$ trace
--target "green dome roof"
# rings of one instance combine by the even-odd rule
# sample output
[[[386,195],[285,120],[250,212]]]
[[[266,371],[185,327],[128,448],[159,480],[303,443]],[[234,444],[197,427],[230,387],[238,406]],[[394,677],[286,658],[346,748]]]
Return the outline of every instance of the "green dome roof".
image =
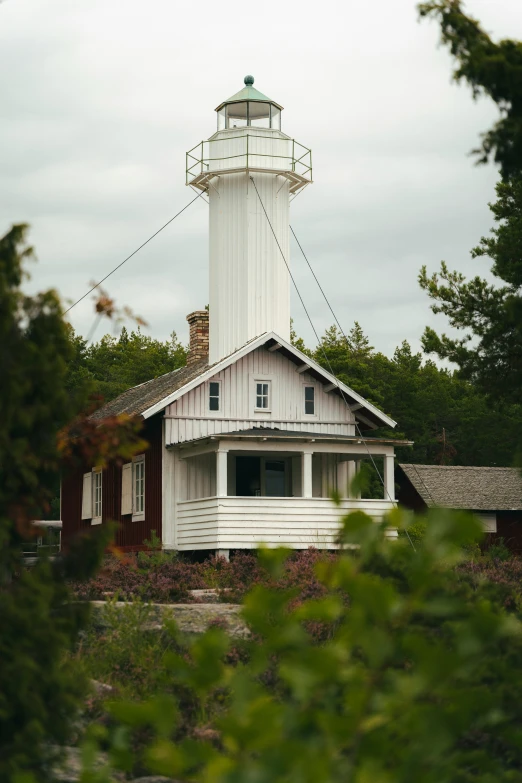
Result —
[[[280,109],[284,108],[263,94],[253,87],[254,81],[254,77],[248,74],[244,79],[245,87],[227,100],[222,102],[215,110],[218,111],[226,104],[245,101],[256,101],[272,103]]]

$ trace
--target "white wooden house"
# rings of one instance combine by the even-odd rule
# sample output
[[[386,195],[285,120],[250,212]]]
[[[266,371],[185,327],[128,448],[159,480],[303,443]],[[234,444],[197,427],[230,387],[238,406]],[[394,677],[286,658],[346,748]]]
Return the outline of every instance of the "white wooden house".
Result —
[[[118,473],[116,469],[92,480],[91,470],[62,490],[64,535],[109,517],[121,520],[120,545],[136,549],[154,528],[166,549],[228,551],[260,544],[334,548],[341,513],[330,499],[332,490],[340,493],[342,509],[362,509],[378,521],[394,504],[394,440],[370,435],[373,429],[395,427],[395,422],[290,344],[289,203],[295,194],[312,181],[310,151],[281,131],[281,107],[254,89],[252,77],[245,77],[245,88],[218,107],[218,131],[187,154],[187,183],[208,193],[210,212],[210,309],[189,314],[190,346],[188,366],[129,390],[97,412],[96,416],[126,412],[143,416],[151,448]],[[364,499],[350,496],[349,486],[361,460],[372,457],[383,465],[384,487],[380,498]]]

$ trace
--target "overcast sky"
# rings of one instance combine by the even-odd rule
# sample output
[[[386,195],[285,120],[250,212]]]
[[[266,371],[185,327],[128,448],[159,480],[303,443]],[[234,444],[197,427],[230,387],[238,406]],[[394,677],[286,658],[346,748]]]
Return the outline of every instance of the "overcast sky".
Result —
[[[467,89],[451,82],[451,56],[438,45],[439,31],[435,23],[418,23],[414,0],[324,0],[320,3],[273,0],[183,3],[164,0],[7,0],[0,5],[0,70],[2,74],[0,134],[0,233],[16,222],[28,222],[38,258],[27,290],[55,287],[63,298],[75,301],[194,196],[185,185],[185,152],[215,131],[215,106],[243,87],[243,75],[253,73],[257,88],[284,106],[283,130],[313,150],[314,182],[291,206],[291,221],[345,330],[358,320],[376,347],[389,354],[405,338],[416,348],[426,323],[443,328],[444,318],[431,315],[426,295],[418,288],[417,273],[424,263],[435,272],[442,258],[468,275],[487,271],[487,262],[470,260],[469,250],[493,223],[486,203],[494,198],[495,167],[475,167],[467,154],[498,115],[487,99],[474,104]],[[106,282],[107,291],[147,320],[149,334],[164,339],[173,330],[187,340],[186,314],[208,303],[208,207],[201,199]],[[514,0],[469,0],[467,7],[495,37],[522,38],[522,9]],[[292,265],[301,291],[320,333],[333,321],[296,247],[292,245]],[[87,335],[93,323],[93,302],[88,298],[69,314],[76,330]],[[311,331],[295,294],[291,303],[297,331],[312,343]],[[100,324],[95,340],[109,329]]]

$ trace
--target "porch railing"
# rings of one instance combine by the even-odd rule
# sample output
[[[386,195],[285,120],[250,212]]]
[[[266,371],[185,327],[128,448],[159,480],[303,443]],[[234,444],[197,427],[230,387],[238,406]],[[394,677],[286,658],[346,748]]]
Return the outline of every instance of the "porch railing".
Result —
[[[382,499],[343,499],[339,508],[329,498],[273,497],[248,497],[226,496],[184,501],[177,503],[177,544],[180,549],[229,549],[255,547],[261,543],[271,546],[285,546],[293,548],[306,548],[310,546],[328,549],[336,548],[341,516],[349,511],[362,510],[378,522],[395,506],[393,502]]]

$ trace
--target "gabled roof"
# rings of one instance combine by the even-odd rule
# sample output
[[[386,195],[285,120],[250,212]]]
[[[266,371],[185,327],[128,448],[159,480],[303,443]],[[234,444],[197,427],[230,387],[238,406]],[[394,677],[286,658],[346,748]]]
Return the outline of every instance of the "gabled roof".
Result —
[[[340,395],[346,400],[363,429],[374,428],[382,426],[395,427],[396,422],[371,404],[349,387],[339,381],[322,367],[285,340],[273,332],[267,332],[252,340],[227,357],[211,365],[203,362],[176,370],[128,390],[98,410],[93,416],[96,418],[123,413],[141,415],[146,419],[161,411],[173,402],[214,375],[233,364],[252,351],[260,347],[272,348],[276,345],[278,351],[298,366],[307,365],[306,371],[326,385],[332,385],[331,393]]]
[[[400,464],[401,468],[417,492],[428,507],[437,506],[455,509],[478,511],[522,510],[522,478],[517,468],[491,467],[444,466]]]

